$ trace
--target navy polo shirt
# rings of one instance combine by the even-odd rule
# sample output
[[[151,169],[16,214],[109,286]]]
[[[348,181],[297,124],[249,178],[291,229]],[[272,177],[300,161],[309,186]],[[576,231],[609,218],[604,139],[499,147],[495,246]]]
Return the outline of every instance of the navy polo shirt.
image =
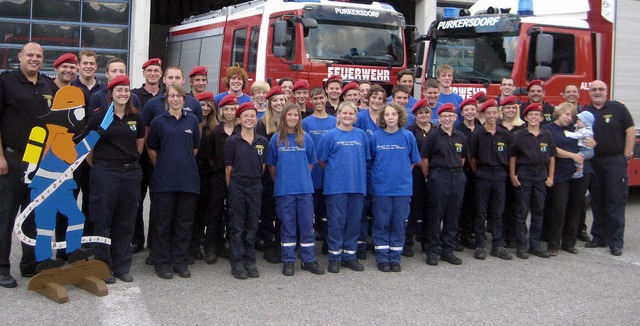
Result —
[[[510,157],[517,157],[517,165],[530,165],[537,166],[548,165],[551,156],[556,156],[556,147],[555,142],[550,132],[545,129],[541,129],[539,134],[535,136],[529,132],[528,128],[523,128],[522,130],[514,135],[510,148]]]
[[[102,109],[108,109],[107,95],[108,91],[106,87],[96,92],[90,97],[89,104],[87,112],[87,119],[91,118],[93,114]],[[131,103],[133,107],[138,109],[142,107],[139,99],[135,93],[131,93]]]
[[[437,128],[427,136],[425,145],[421,151],[421,156],[428,159],[430,169],[437,168],[443,168],[447,169],[462,168],[462,159],[466,159],[468,155],[467,150],[467,140],[463,133],[454,128],[450,136],[441,128]]]
[[[476,163],[478,167],[484,166],[487,167],[502,167],[506,169],[508,168],[509,160],[509,132],[504,128],[496,127],[495,133],[493,134],[486,130],[483,126],[479,126],[471,135],[469,142],[469,158],[476,158]]]
[[[595,156],[608,155],[620,155],[624,154],[624,148],[626,136],[626,129],[630,127],[634,126],[634,122],[626,106],[616,101],[607,100],[601,108],[597,109],[591,104],[587,105],[584,110],[591,112],[595,118],[593,129],[594,133],[594,139],[598,145],[595,149]]]
[[[150,99],[145,105],[142,112],[144,122],[146,126],[150,126],[151,122],[154,118],[163,114],[167,111],[166,103],[165,90],[162,90],[158,95]],[[198,100],[189,95],[187,95],[185,99],[185,107],[184,109],[196,117],[199,123],[203,120],[202,108]]]
[[[256,179],[261,177],[263,173],[263,165],[266,164],[268,153],[269,141],[264,137],[254,132],[254,138],[251,144],[244,140],[240,132],[229,137],[225,143],[224,158],[227,166],[232,166],[231,177],[248,178]]]
[[[103,83],[98,79],[94,77],[94,78],[96,82],[92,88],[90,89],[84,84],[80,81],[79,77],[76,78],[76,79],[71,82],[71,85],[81,88],[85,94],[87,98],[91,98],[92,95],[99,91],[106,89],[106,85]]]
[[[137,110],[132,114],[125,114],[122,119],[113,113],[113,121],[100,138],[93,149],[94,154],[94,159],[114,163],[123,164],[137,162],[139,158],[139,154],[136,143],[137,140],[145,137],[145,131],[141,113]],[[101,110],[92,116],[88,123],[89,130],[98,130],[106,114],[107,110]]]
[[[550,132],[555,142],[556,147],[572,153],[578,153],[579,149],[578,144],[578,140],[572,139],[564,136],[564,132],[565,130],[573,132],[576,129],[571,125],[564,127],[559,126],[555,123],[550,123],[543,126],[542,128]],[[571,159],[556,157],[555,161],[554,180],[554,184],[558,184],[572,180],[572,176],[575,171],[575,165],[573,160]],[[587,173],[591,173],[590,165],[588,169],[583,169],[583,172]],[[584,167],[586,168],[588,164],[588,160],[585,160],[586,165]]]
[[[157,160],[154,171],[151,184],[151,192],[155,193],[164,192],[186,192],[199,194],[200,186],[198,169],[193,149],[200,147],[199,123],[196,117],[183,109],[183,114],[179,120],[167,112],[157,117],[152,121],[147,138],[147,147],[158,152]]]
[[[150,93],[144,88],[145,84],[143,84],[141,88],[132,89],[131,92],[137,95],[140,101],[140,105],[139,109],[143,109],[146,103],[152,98],[159,95],[161,92],[159,89],[158,94],[153,95],[155,94]]]
[[[20,69],[11,71],[6,71],[0,75],[0,132],[2,139],[2,144],[3,148],[10,147],[19,151],[24,151],[30,133],[32,128],[37,125],[42,125],[42,121],[37,118],[49,113],[57,87],[51,79],[45,75],[39,74],[35,84],[29,81]]]
[[[220,174],[220,173],[224,174],[226,165],[224,158],[224,154],[225,142],[230,136],[225,132],[223,124],[219,124],[207,135],[206,140],[209,144],[209,148],[207,160],[208,159],[212,161],[212,172],[215,173]],[[240,126],[236,126],[233,131],[232,134],[239,132],[241,127]]]

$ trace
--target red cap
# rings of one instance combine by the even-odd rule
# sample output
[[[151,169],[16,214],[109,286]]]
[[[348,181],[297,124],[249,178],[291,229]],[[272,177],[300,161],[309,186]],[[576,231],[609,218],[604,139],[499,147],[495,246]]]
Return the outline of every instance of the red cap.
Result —
[[[147,60],[144,64],[143,62],[142,68],[143,70],[147,68],[148,66],[152,65],[156,65],[161,67],[162,65],[162,60],[159,58],[154,58]]]
[[[271,88],[267,94],[266,97],[267,100],[274,96],[278,95],[282,95],[284,94],[281,86],[275,86]]]
[[[543,85],[543,81],[541,80],[531,80],[527,85],[527,92],[533,86],[537,85],[542,87]]]
[[[194,97],[199,101],[213,101],[213,98],[214,96],[212,92],[202,92],[198,94]]]
[[[208,71],[206,67],[204,66],[197,66],[193,68],[189,74],[189,77],[193,77],[195,75],[208,75]]]
[[[543,112],[543,108],[541,103],[531,103],[524,109],[523,114],[525,116],[526,116],[528,112],[534,111]]]
[[[222,98],[218,104],[219,108],[220,107],[227,105],[237,105],[238,103],[237,98],[236,96],[232,94],[228,94]]]
[[[236,109],[235,116],[237,118],[239,118],[242,112],[249,110],[254,110],[257,114],[257,110],[253,102],[246,102],[242,104]]]
[[[107,89],[111,89],[116,86],[121,85],[130,85],[130,80],[128,76],[126,75],[120,75],[116,77],[109,82],[107,86]]]
[[[342,92],[341,93],[343,94],[350,90],[354,90],[354,89],[359,91],[359,86],[358,84],[354,82],[351,82],[347,84],[342,88]]]
[[[472,105],[476,106],[477,104],[476,98],[473,97],[469,97],[462,102],[461,103],[459,107],[461,110],[467,105]]]
[[[452,103],[446,103],[442,105],[441,105],[437,112],[438,116],[439,115],[444,112],[447,112],[456,113],[455,110],[455,105]]]
[[[302,79],[295,82],[292,88],[293,93],[294,92],[297,90],[308,90],[310,89],[310,85],[308,81],[303,79]]]
[[[423,107],[426,107],[430,112],[431,110],[431,109],[428,105],[428,100],[426,99],[421,99],[415,103],[412,109],[412,113],[415,113],[419,109]]]
[[[476,93],[471,97],[477,100],[481,97],[486,95],[485,92],[481,91]]]
[[[342,87],[342,81],[341,76],[337,75],[333,75],[329,77],[328,78],[324,83],[324,88],[326,89],[329,83],[332,82],[339,82]]]
[[[493,99],[488,99],[490,100],[485,101],[480,108],[479,111],[482,112],[486,109],[490,107],[498,107],[498,103]]]
[[[56,68],[62,64],[65,63],[71,63],[76,64],[78,63],[77,58],[77,56],[73,53],[66,53],[62,55],[53,63],[54,68]]]
[[[502,106],[507,105],[513,105],[517,104],[517,97],[512,95],[501,99],[500,101],[500,105]]]

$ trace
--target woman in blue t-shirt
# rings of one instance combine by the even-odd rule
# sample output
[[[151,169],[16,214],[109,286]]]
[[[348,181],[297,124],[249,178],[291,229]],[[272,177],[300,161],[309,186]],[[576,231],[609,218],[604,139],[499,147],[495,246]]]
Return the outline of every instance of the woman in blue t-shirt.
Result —
[[[338,106],[337,115],[338,120],[337,127],[327,132],[321,139],[318,148],[318,163],[324,170],[324,178],[323,191],[326,197],[328,224],[328,233],[327,237],[328,247],[329,272],[338,273],[341,265],[356,271],[363,271],[365,267],[356,259],[357,242],[360,231],[360,220],[366,188],[366,162],[370,157],[367,134],[363,131],[353,126],[356,120],[357,107],[351,102],[345,101]]]
[[[270,140],[268,160],[269,172],[274,182],[274,193],[277,215],[281,222],[281,229],[282,257],[283,265],[282,274],[286,276],[294,276],[295,251],[298,235],[300,240],[300,257],[302,261],[302,269],[307,270],[315,274],[324,274],[324,270],[318,263],[315,257],[314,250],[315,237],[313,227],[313,183],[311,177],[311,170],[316,161],[315,145],[310,135],[302,130],[301,121],[301,115],[296,105],[292,103],[287,103],[284,108],[278,130]]]
[[[406,123],[406,109],[394,103],[389,103],[384,106],[382,113],[378,119],[378,125],[382,128],[375,132],[370,139],[371,159],[371,167],[370,194],[372,198],[372,209],[374,217],[373,236],[376,253],[376,261],[378,269],[383,272],[401,272],[400,259],[405,240],[406,225],[409,216],[412,191],[412,169],[414,164],[420,162],[416,140],[412,133],[403,128]]]

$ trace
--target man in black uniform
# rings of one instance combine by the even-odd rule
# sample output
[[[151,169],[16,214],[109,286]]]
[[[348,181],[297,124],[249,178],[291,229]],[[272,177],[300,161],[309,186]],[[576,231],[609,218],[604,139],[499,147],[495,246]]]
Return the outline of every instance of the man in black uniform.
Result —
[[[22,181],[23,176],[22,159],[30,131],[37,123],[37,118],[49,112],[57,88],[52,80],[40,73],[44,58],[43,48],[37,43],[31,42],[24,45],[18,56],[20,65],[18,70],[4,72],[0,77],[0,141],[2,145],[0,151],[0,219],[0,286],[9,288],[18,286],[15,280],[10,274],[10,258],[13,227],[18,208],[27,206],[30,201],[28,188]],[[22,248],[23,254],[20,264],[21,276],[28,277],[35,275],[36,261],[33,247],[23,244]],[[34,219],[29,217],[23,225],[23,232],[28,236],[34,239],[36,233]]]
[[[508,154],[508,143],[509,133],[503,128],[497,127],[498,111],[498,105],[495,100],[489,99],[480,108],[486,119],[484,126],[479,126],[470,137],[469,146],[469,164],[475,175],[475,188],[477,204],[477,210],[474,220],[474,228],[476,236],[476,249],[474,253],[474,258],[484,260],[487,255],[485,248],[485,224],[488,219],[492,238],[492,244],[491,255],[506,260],[512,259],[512,255],[504,248],[502,221],[501,217],[505,206],[505,193],[509,158]]]
[[[628,161],[632,158],[635,139],[635,128],[633,120],[627,108],[621,103],[614,101],[607,100],[607,85],[598,79],[591,83],[589,91],[592,103],[586,106],[584,110],[591,112],[595,116],[594,131],[594,138],[598,145],[595,149],[595,156],[591,161],[594,171],[591,181],[590,187],[593,221],[591,232],[593,239],[584,246],[588,248],[604,247],[608,246],[612,255],[621,256],[624,242],[625,210],[628,193]]]
[[[553,117],[552,117],[555,107],[549,103],[543,100],[544,96],[543,81],[539,80],[531,80],[527,85],[527,91],[529,96],[529,100],[521,106],[522,110],[523,110],[533,103],[538,103],[542,104],[543,108],[543,119],[540,124],[540,126],[553,121]],[[524,121],[524,113],[522,113],[521,117]]]

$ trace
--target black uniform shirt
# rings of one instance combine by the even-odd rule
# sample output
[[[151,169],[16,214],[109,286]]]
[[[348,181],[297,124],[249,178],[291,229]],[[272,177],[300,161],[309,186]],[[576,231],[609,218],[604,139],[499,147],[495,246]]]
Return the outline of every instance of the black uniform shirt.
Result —
[[[12,71],[6,71],[0,75],[0,132],[2,139],[2,144],[3,148],[10,147],[18,151],[24,151],[30,133],[32,128],[37,125],[42,125],[42,121],[38,121],[38,117],[42,116],[49,113],[57,87],[53,81],[45,75],[39,74],[36,84],[31,83],[20,69]]]
[[[263,173],[263,166],[267,160],[268,146],[269,142],[266,138],[254,132],[254,141],[250,144],[243,139],[240,133],[235,134],[229,137],[225,143],[224,159],[227,166],[232,166],[231,176],[245,178],[260,178]]]
[[[114,163],[123,164],[137,162],[139,158],[139,154],[136,143],[137,139],[142,139],[145,135],[145,129],[140,111],[136,110],[135,114],[125,114],[122,119],[114,114],[112,123],[101,136],[94,148],[94,159]],[[90,130],[98,130],[107,110],[101,110],[93,115],[88,122],[88,126]]]
[[[426,140],[427,136],[435,130],[438,127],[429,122],[431,126],[429,130],[429,131],[426,132],[421,128],[414,121],[414,123],[407,127],[405,128],[409,131],[413,133],[416,139],[417,145],[417,147],[421,152],[424,147]]]
[[[449,169],[458,168],[462,168],[462,159],[467,158],[467,142],[466,138],[462,132],[458,131],[454,128],[450,137],[442,128],[438,128],[427,135],[425,146],[421,150],[421,157],[429,159],[429,168],[444,168]]]
[[[513,137],[510,146],[510,156],[513,157],[513,156],[517,157],[517,165],[533,165],[537,166],[548,165],[551,157],[557,154],[555,142],[549,130],[541,129],[539,134],[535,137],[527,128],[523,128],[520,132],[516,133]]]
[[[555,109],[555,107],[549,103],[544,101],[542,102],[543,106],[543,110],[542,115],[543,115],[543,119],[540,124],[541,126],[545,124],[549,123],[553,121],[553,113]],[[530,103],[532,102],[528,101],[521,106],[520,105],[521,119],[525,120],[522,112],[524,111]]]
[[[595,156],[605,155],[624,154],[624,149],[626,137],[626,129],[630,127],[634,126],[634,122],[626,106],[620,102],[607,100],[601,108],[597,110],[591,103],[583,109],[590,112],[595,116],[595,122],[593,127],[594,139],[597,143],[595,150]]]
[[[206,154],[208,159],[212,161],[212,173],[225,173],[225,166],[226,166],[224,158],[225,142],[230,136],[225,132],[223,124],[219,124],[210,132],[204,140],[209,144],[204,146],[208,146],[209,150]],[[241,126],[236,126],[232,132],[232,135],[240,131]]]
[[[327,101],[325,105],[325,111],[326,111],[328,115],[332,115],[335,116],[337,109]]]
[[[478,166],[499,167],[503,167],[506,169],[508,166],[509,154],[508,150],[509,138],[509,134],[505,128],[496,127],[495,133],[493,134],[488,131],[482,126],[479,126],[473,133],[469,141],[469,157],[475,158]]]
[[[145,86],[143,83],[142,87],[134,89],[131,90],[132,93],[136,94],[139,99],[140,103],[140,109],[144,108],[144,107],[147,102],[147,101],[156,96],[162,91],[160,89],[156,95],[150,93],[143,87]]]

